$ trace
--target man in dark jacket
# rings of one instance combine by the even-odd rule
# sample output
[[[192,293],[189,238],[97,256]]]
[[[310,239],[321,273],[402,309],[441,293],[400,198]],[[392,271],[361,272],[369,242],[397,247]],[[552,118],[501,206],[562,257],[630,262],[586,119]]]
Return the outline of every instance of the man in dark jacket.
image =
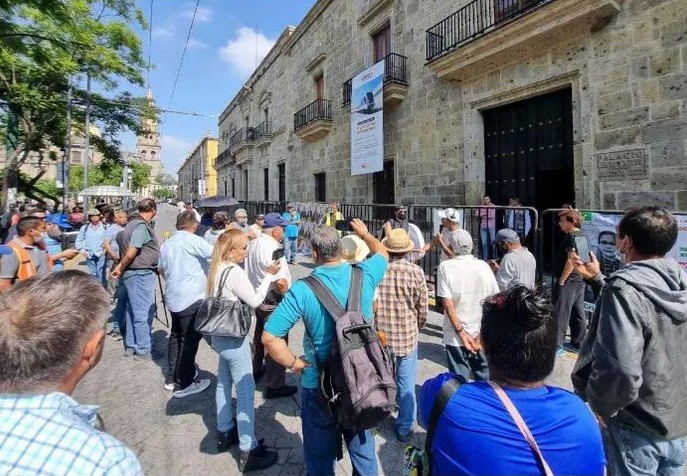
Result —
[[[665,257],[677,240],[678,227],[675,218],[666,210],[656,207],[629,209],[619,223],[616,246],[626,265],[605,279],[599,270],[599,262],[594,256],[592,262],[584,264],[577,259],[576,269],[592,282],[600,294],[587,337],[584,342],[572,376],[575,391],[585,398],[603,426],[609,475],[652,474],[683,474],[687,439],[687,274],[674,259]]]

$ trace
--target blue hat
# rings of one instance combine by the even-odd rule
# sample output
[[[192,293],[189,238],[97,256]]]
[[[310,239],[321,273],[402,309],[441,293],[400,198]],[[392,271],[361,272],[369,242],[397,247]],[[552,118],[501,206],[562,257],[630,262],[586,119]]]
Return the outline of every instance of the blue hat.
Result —
[[[68,229],[72,229],[73,227],[69,222],[65,214],[53,214],[46,217],[46,221],[53,224],[57,225],[61,228]]]
[[[265,215],[264,219],[264,223],[263,227],[268,229],[273,228],[278,226],[285,227],[291,224],[290,222],[283,219],[279,213],[273,212],[274,213],[269,213]]]
[[[7,245],[1,245],[0,243],[0,256],[5,255],[9,255],[13,253],[13,251],[11,247]]]

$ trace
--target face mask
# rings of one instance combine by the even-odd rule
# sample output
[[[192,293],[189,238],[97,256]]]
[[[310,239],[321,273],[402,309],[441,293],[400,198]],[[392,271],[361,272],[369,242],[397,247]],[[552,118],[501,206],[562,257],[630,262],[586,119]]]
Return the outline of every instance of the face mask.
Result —
[[[615,259],[620,262],[624,264],[626,263],[626,254],[617,249],[616,249],[614,255],[615,253]]]
[[[396,215],[399,220],[405,220],[406,218],[406,213],[404,212],[398,212]]]

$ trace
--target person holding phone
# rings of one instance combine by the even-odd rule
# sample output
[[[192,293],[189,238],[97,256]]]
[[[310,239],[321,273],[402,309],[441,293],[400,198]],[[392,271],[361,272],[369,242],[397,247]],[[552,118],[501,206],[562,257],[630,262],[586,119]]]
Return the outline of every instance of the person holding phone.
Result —
[[[589,257],[589,247],[586,236],[581,230],[582,218],[580,213],[572,209],[565,209],[558,214],[560,230],[565,234],[565,238],[556,255],[554,266],[554,274],[557,278],[554,294],[556,298],[554,309],[558,322],[558,345],[557,356],[563,356],[566,349],[577,354],[586,334],[587,326],[584,304],[585,283],[581,274],[575,270],[573,261],[569,258],[572,251],[578,252],[586,250],[585,256]],[[566,345],[565,338],[569,325],[570,329],[570,342]]]
[[[285,250],[281,243],[284,238],[284,228],[290,225],[290,222],[284,219],[277,213],[265,214],[262,232],[256,239],[252,240],[245,263],[245,268],[251,282],[256,287],[262,282],[270,265],[276,261],[281,264],[280,270],[275,277],[267,292],[263,301],[256,309],[256,326],[253,343],[253,374],[256,381],[265,376],[267,386],[264,393],[264,399],[277,398],[289,396],[297,392],[297,387],[285,385],[285,368],[274,361],[271,356],[267,355],[261,340],[264,324],[280,302],[291,284],[291,277],[285,257]]]

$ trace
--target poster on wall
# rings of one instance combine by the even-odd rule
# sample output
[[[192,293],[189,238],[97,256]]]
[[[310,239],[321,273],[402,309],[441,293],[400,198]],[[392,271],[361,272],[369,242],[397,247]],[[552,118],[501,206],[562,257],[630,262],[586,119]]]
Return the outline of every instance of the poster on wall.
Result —
[[[380,61],[352,79],[351,109],[351,175],[367,174],[383,170],[384,143],[383,120],[383,95],[384,61]]]

